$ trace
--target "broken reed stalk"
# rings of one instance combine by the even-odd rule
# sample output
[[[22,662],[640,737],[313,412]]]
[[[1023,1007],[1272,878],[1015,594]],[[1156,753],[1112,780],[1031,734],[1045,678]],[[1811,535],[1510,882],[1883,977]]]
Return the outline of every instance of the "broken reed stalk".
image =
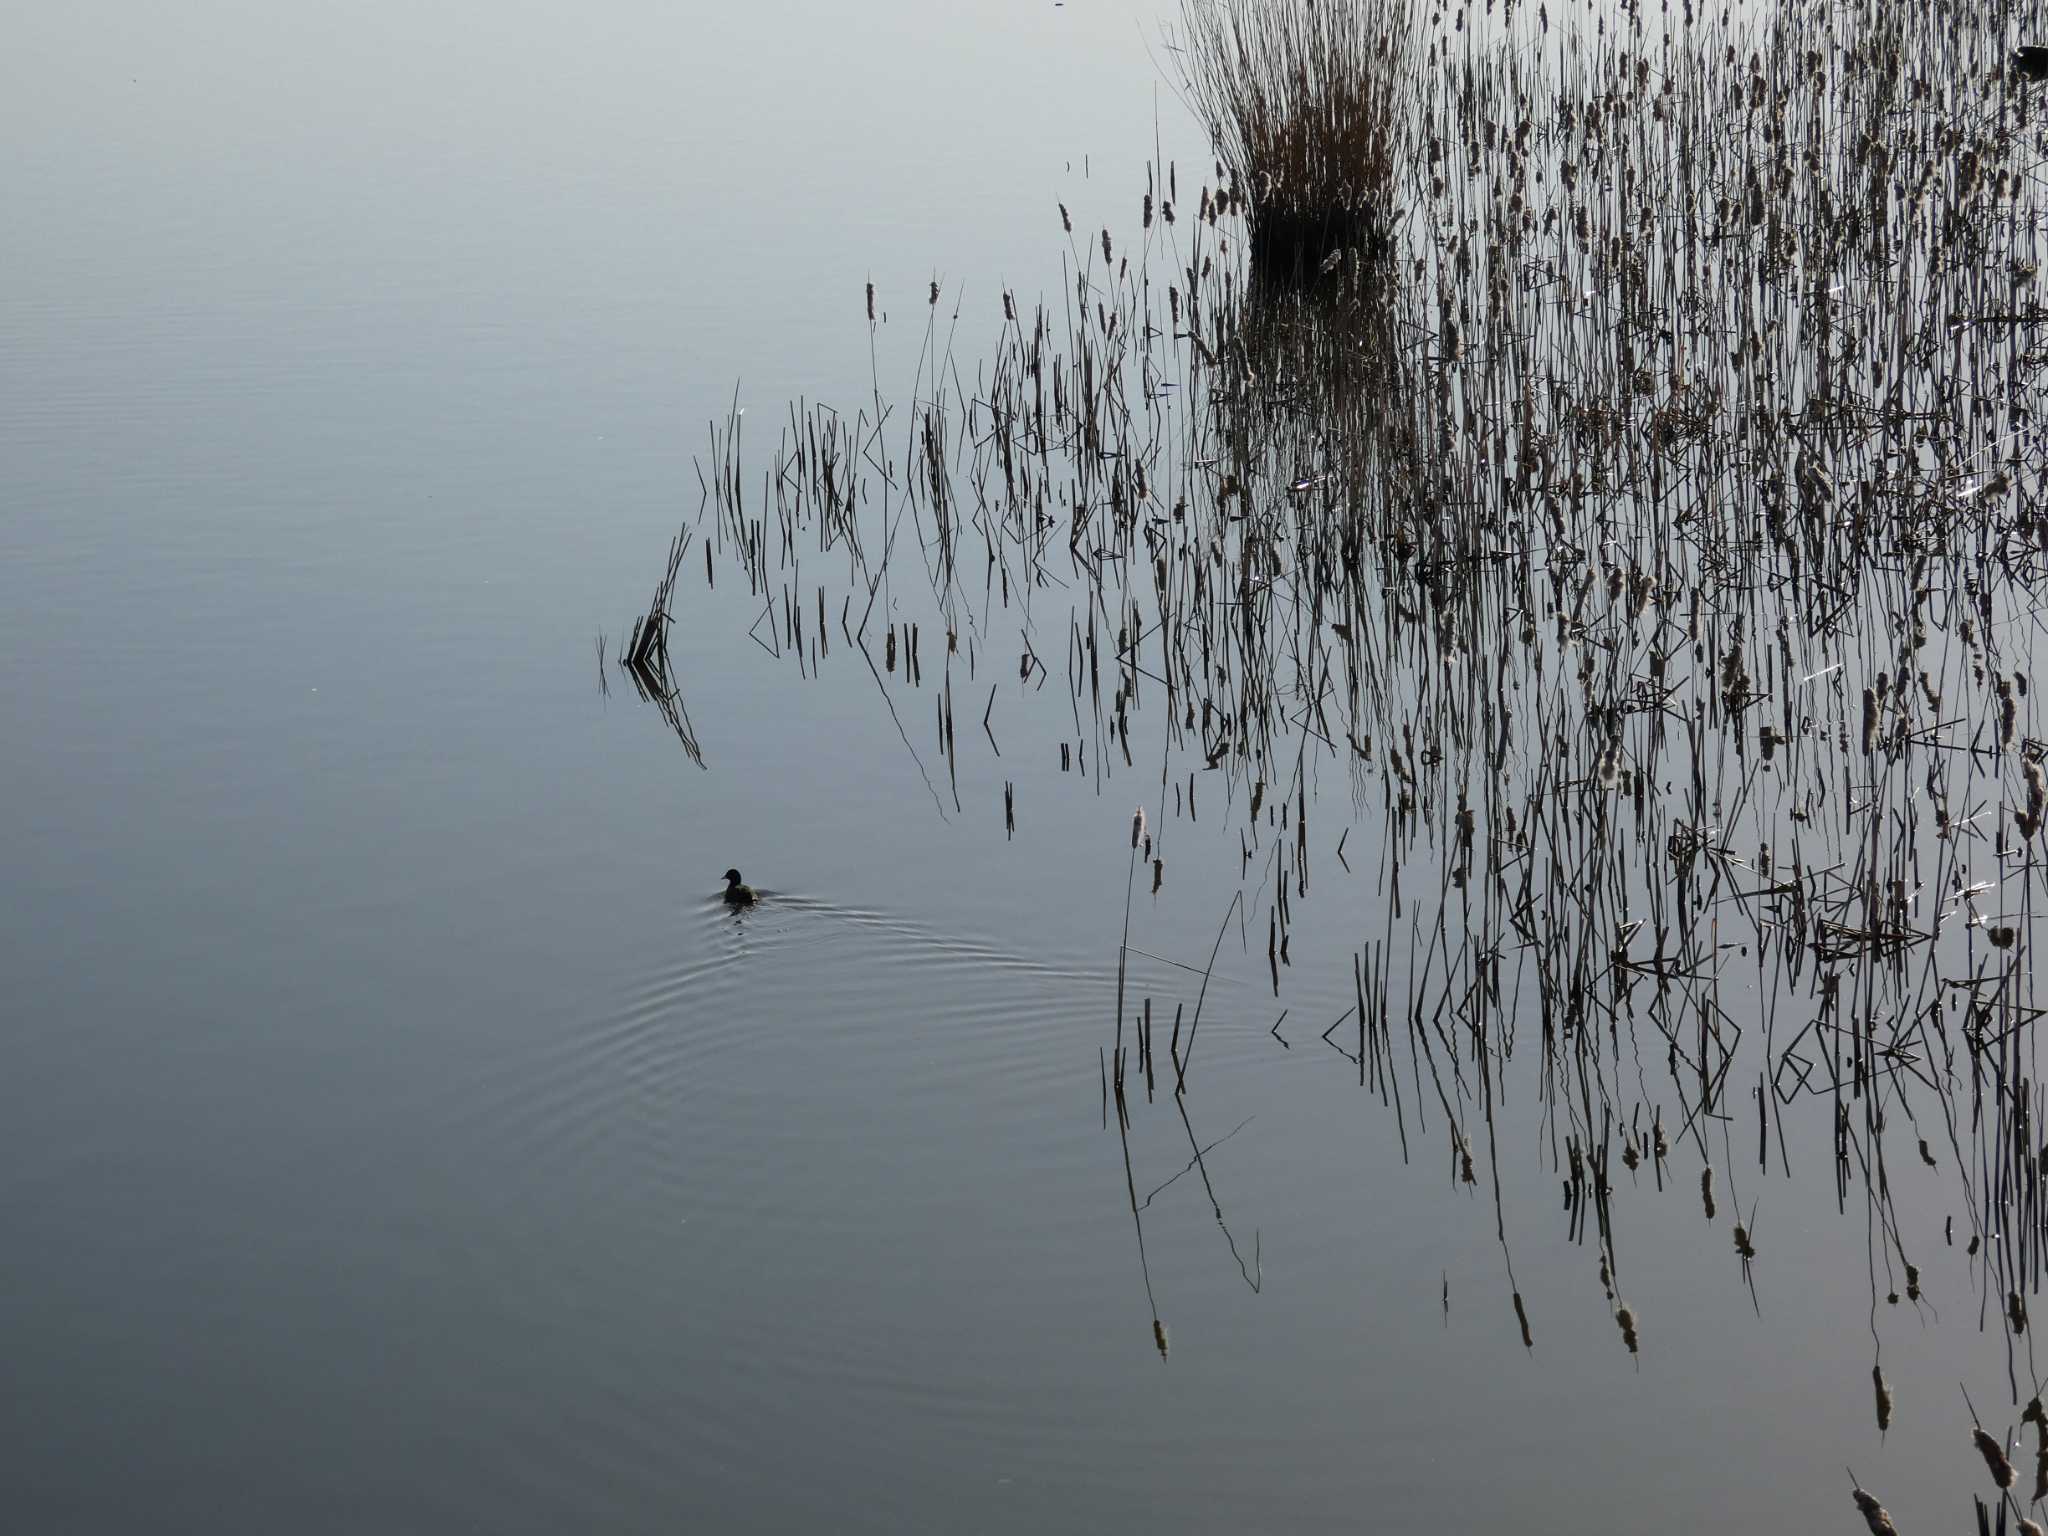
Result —
[[[673,622],[672,604],[675,585],[691,533],[687,526],[678,530],[672,542],[664,570],[645,613],[635,620],[622,660],[627,668],[657,679],[666,678],[668,668],[667,633]]]
[[[1195,1010],[1190,1022],[1186,1051],[1177,1064],[1176,1093],[1184,1091],[1186,1070],[1192,1059],[1192,1051],[1208,986],[1222,939],[1227,929],[1231,915],[1242,907],[1242,890],[1235,893],[1220,925],[1208,964],[1205,968]]]

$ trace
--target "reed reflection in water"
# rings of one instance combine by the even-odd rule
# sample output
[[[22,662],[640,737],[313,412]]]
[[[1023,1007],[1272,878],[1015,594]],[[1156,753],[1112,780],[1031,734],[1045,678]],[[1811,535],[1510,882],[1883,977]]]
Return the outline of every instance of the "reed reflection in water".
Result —
[[[1630,1227],[1652,1205],[1685,1200],[1761,1316],[1775,1237],[1823,1205],[1865,1230],[1876,1431],[1893,1427],[1885,1345],[1898,1330],[1982,1326],[2003,1339],[2003,1380],[1978,1382],[2042,1432],[2032,1489],[1961,1398],[1919,1419],[1990,1468],[2000,1524],[2048,1494],[2048,1433],[2027,1321],[2048,1228],[2031,945],[2048,777],[2031,710],[2034,613],[2044,574],[2036,161],[2048,138],[1999,16],[1920,18],[1884,5],[1804,6],[1584,34],[1525,17],[1489,48],[1391,2],[1349,9],[1358,32],[1310,40],[1354,69],[1382,155],[1360,187],[1307,183],[1337,231],[1307,259],[1285,164],[1289,29],[1331,12],[1191,2],[1189,88],[1224,156],[1183,195],[1178,165],[1150,164],[1129,233],[1080,231],[1060,208],[1068,287],[1035,307],[1004,291],[989,350],[968,359],[934,282],[916,382],[853,411],[794,404],[764,474],[743,459],[737,417],[712,430],[702,510],[679,537],[636,644],[664,633],[686,539],[703,540],[703,582],[742,582],[759,612],[751,636],[800,675],[874,690],[940,816],[994,815],[1016,836],[1070,774],[1129,826],[1123,925],[1098,1064],[1104,1129],[1114,1126],[1153,1345],[1168,1356],[1171,1285],[1145,1252],[1151,1200],[1192,1173],[1249,1291],[1262,1291],[1262,1239],[1225,1213],[1214,1166],[1245,1122],[1197,1131],[1218,955],[1261,963],[1272,1004],[1267,1049],[1318,1053],[1450,1193],[1487,1211],[1501,1264],[1482,1284],[1526,1351],[1541,1350],[1545,1312],[1518,1283],[1507,1206],[1548,1172],[1551,1246],[1579,1254],[1627,1358],[1678,1326],[1632,1304]],[[1148,921],[1175,877],[1194,881],[1216,927],[1205,965],[1184,924]],[[1155,1179],[1133,1135],[1163,1115],[1180,1171]],[[1168,958],[1163,984],[1130,984],[1133,953]],[[1853,1496],[1874,1531],[1889,1519],[1859,1486]]]

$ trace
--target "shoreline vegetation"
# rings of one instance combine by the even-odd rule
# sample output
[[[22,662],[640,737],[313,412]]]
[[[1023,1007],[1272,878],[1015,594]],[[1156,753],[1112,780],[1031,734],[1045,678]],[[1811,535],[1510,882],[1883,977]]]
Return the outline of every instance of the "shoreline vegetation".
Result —
[[[2040,291],[2044,88],[2013,65],[2015,10],[1928,14],[1873,0],[1624,18],[1588,33],[1511,6],[1483,43],[1480,12],[1403,5],[1187,0],[1169,46],[1188,103],[1215,138],[1213,166],[1148,165],[1125,233],[1060,226],[1065,289],[1035,304],[1004,291],[983,353],[955,356],[932,285],[924,354],[909,398],[839,409],[795,402],[764,466],[743,456],[737,412],[712,428],[701,499],[620,659],[701,764],[682,704],[688,648],[667,644],[678,580],[732,580],[753,594],[756,642],[802,674],[876,688],[940,809],[1029,829],[1025,760],[1086,776],[1131,831],[1118,990],[1101,1057],[1102,1119],[1121,1133],[1139,1250],[1145,1223],[1128,1137],[1137,1117],[1170,1106],[1202,1162],[1190,1101],[1210,971],[1188,970],[1185,996],[1126,991],[1124,966],[1181,845],[1237,852],[1240,886],[1215,893],[1218,939],[1264,955],[1278,1049],[1324,1050],[1452,1190],[1501,1196],[1500,1158],[1540,1154],[1563,1193],[1555,1240],[1584,1249],[1628,1355],[1655,1349],[1657,1321],[1630,1304],[1617,1226],[1646,1201],[1697,1196],[1715,1259],[1751,1291],[1770,1262],[1770,1206],[1823,1188],[1870,1231],[1876,1434],[1893,1428],[1883,1330],[1947,1299],[2005,1334],[2009,1414],[1922,1403],[1916,1431],[1953,1439],[1958,1500],[1984,1441],[2018,1417],[2043,1430],[2035,1478],[1991,1465],[2000,1527],[2048,1494],[2048,1432],[2026,1319],[2048,1255],[2048,1157],[2030,949],[2043,885],[2048,756],[2032,707],[2038,602],[2048,570],[2042,399],[2048,316]],[[1335,1022],[1287,1015],[1295,911],[1326,889],[1370,917],[1347,956],[1355,1001]],[[1501,1223],[1500,1309],[1530,1350],[1543,1338]],[[1004,721],[1005,690],[1059,701],[1049,737]],[[1540,1125],[1501,1146],[1507,1102],[1540,1105]],[[1891,1519],[1859,1484],[1853,1497],[1874,1532]],[[1146,1268],[1147,1309],[1161,1355],[1168,1337]],[[1257,1240],[1230,1249],[1257,1290]]]

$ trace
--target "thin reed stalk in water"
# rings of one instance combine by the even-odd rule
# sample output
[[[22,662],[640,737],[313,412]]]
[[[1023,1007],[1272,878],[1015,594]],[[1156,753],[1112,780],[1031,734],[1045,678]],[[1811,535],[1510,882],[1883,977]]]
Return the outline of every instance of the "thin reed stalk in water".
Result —
[[[1117,993],[1117,1040],[1121,1046],[1124,1016],[1123,1012],[1127,966],[1129,920],[1138,849],[1145,832],[1146,816],[1142,806],[1136,809],[1132,823],[1130,863],[1127,872],[1127,885],[1122,934],[1119,950]]]

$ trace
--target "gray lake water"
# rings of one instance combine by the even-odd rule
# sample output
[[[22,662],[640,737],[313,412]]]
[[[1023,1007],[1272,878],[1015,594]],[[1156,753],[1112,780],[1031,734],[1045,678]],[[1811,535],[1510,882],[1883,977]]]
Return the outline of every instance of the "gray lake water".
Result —
[[[1892,1166],[1891,1208],[1922,1252],[1924,1299],[1893,1307],[1863,1195],[1838,1203],[1827,1109],[1787,1113],[1762,1174],[1752,1110],[1617,1181],[1616,1251],[1643,1344],[1625,1348],[1593,1244],[1561,1212],[1552,1105],[1505,1067],[1500,1137],[1463,1181],[1427,1073],[1402,1056],[1403,1119],[1317,1036],[1352,1004],[1359,937],[1391,933],[1379,799],[1332,759],[1307,785],[1318,901],[1298,903],[1277,998],[1263,940],[1272,880],[1240,782],[1203,785],[1200,819],[1161,818],[1164,715],[1132,716],[1134,769],[1060,690],[1071,594],[1045,595],[1047,687],[993,639],[957,672],[955,772],[935,749],[933,692],[945,642],[908,594],[876,614],[925,621],[920,683],[835,655],[817,681],[767,652],[743,578],[686,557],[674,641],[701,768],[609,665],[677,527],[697,518],[708,425],[737,404],[762,455],[798,402],[912,394],[928,317],[970,379],[1008,291],[1057,303],[1075,229],[1131,228],[1155,153],[1200,171],[1205,142],[1160,73],[1159,14],[1139,4],[771,7],[198,4],[16,8],[0,72],[0,674],[0,969],[7,1001],[0,1092],[0,1496],[17,1531],[1044,1531],[1854,1529],[1845,1463],[1912,1529],[1957,1528],[1982,1480],[1957,1379],[1995,1425],[2013,1424],[2001,1297],[1963,1248],[1970,1207],[1943,1168]],[[1135,805],[1145,804],[1167,868],[1156,895],[1138,873],[1126,992],[1189,1008],[1223,921],[1189,1094],[1135,1105],[1127,1144],[1105,1099]],[[728,864],[765,891],[744,913],[716,897]],[[1870,1379],[1879,1346],[1897,1417],[1880,1433]],[[1723,1180],[1718,1216],[1701,1209],[1705,1161]],[[1729,1229],[1746,1216],[1760,1257],[1744,1264]],[[865,284],[888,313],[870,352]]]

